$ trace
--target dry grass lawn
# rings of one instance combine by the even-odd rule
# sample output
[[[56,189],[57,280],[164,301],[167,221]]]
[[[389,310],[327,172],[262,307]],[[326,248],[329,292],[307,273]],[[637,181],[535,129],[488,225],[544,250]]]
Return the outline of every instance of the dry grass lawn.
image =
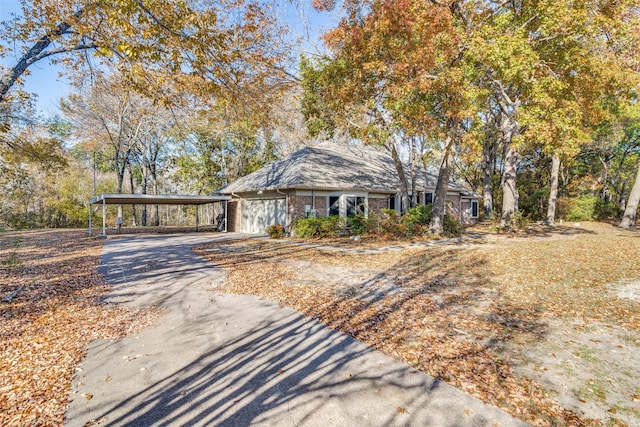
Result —
[[[229,271],[223,291],[258,295],[292,307],[509,412],[535,425],[640,425],[640,233],[622,231],[606,224],[583,224],[579,227],[539,228],[515,237],[491,234],[473,242],[380,252],[367,252],[368,243],[344,241],[339,246],[359,252],[304,247],[293,241],[250,240],[219,243],[196,250]],[[96,338],[117,338],[150,324],[158,314],[152,310],[136,311],[100,302],[109,287],[96,272],[102,243],[80,231],[0,232],[0,425],[62,425],[72,377],[88,342]]]
[[[153,322],[155,313],[151,310],[137,311],[101,303],[100,299],[109,289],[97,270],[102,241],[88,238],[85,231],[50,231],[0,232],[0,426],[62,425],[72,378],[78,363],[85,354],[85,347],[91,340],[101,338],[117,338]]]
[[[200,247],[196,251],[229,271],[224,291],[256,295],[288,305],[421,370],[466,391],[534,425],[640,425],[640,233],[620,230],[607,224],[589,223],[574,227],[539,228],[514,236],[490,234],[476,242],[380,252],[366,251],[366,243],[345,243],[360,252],[304,247],[293,241],[245,240]]]

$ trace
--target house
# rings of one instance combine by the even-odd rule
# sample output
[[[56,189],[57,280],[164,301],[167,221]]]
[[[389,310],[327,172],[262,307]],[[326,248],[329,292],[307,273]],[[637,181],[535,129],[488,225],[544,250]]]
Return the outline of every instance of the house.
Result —
[[[269,225],[280,223],[289,231],[295,219],[310,215],[322,216],[339,215],[349,217],[361,212],[367,215],[385,208],[400,210],[400,187],[397,173],[392,158],[386,153],[372,149],[326,144],[319,147],[305,147],[282,160],[274,162],[220,189],[218,193],[232,197],[227,206],[227,230],[251,233],[263,233]],[[462,223],[473,223],[478,217],[478,196],[468,189],[454,182],[450,182],[447,197],[448,214],[458,217]],[[415,187],[408,185],[416,190],[418,203],[427,204],[433,201],[437,177],[423,169],[415,172]]]

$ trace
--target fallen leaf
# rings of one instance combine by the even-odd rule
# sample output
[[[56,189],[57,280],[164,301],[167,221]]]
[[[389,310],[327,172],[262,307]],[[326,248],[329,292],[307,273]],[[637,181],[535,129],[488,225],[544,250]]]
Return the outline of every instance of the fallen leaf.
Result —
[[[397,407],[396,410],[399,413],[406,413],[408,412],[405,408],[401,407]]]

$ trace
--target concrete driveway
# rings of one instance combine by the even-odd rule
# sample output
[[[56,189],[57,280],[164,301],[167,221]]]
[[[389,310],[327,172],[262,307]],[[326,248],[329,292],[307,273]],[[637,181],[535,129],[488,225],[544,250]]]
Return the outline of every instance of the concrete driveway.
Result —
[[[68,426],[171,426],[204,425],[240,426],[254,425],[275,426],[517,426],[525,424],[497,409],[388,357],[345,335],[331,330],[291,309],[255,297],[217,294],[214,288],[224,280],[224,273],[193,253],[190,247],[213,240],[238,237],[230,234],[205,234],[134,236],[108,240],[105,245],[100,270],[114,287],[108,301],[133,306],[155,304],[165,311],[155,326],[121,340],[102,340],[92,343],[72,385],[72,399],[66,413]]]

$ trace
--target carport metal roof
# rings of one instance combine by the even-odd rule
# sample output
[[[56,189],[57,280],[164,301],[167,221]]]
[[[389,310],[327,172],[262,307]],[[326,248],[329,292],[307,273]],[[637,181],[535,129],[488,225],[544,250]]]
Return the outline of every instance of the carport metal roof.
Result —
[[[158,195],[136,194],[102,194],[90,200],[89,204],[145,204],[192,205],[200,205],[223,201],[231,200],[231,196],[217,195],[208,196],[190,195]]]
[[[201,205],[219,202],[224,202],[225,212],[224,211],[225,231],[227,218],[226,209],[226,201],[231,200],[231,196],[219,195],[204,196],[194,195],[159,195],[137,194],[102,194],[89,200],[89,205],[100,204],[103,206],[102,226],[103,230],[103,235],[106,236],[106,226],[105,219],[106,215],[105,208],[107,204],[123,204],[140,205],[144,204],[155,205]],[[92,210],[89,208],[89,234],[92,235]],[[196,210],[196,228],[198,224],[198,216]]]

